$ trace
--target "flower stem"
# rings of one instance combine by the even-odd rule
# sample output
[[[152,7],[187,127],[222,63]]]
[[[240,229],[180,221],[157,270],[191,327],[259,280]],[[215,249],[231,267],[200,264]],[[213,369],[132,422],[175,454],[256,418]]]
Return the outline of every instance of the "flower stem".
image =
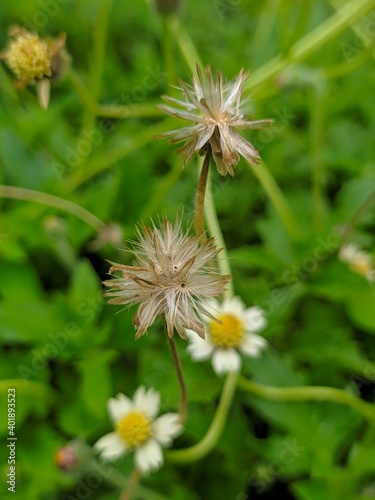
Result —
[[[217,245],[221,250],[221,251],[217,258],[217,264],[221,275],[232,275],[228,253],[219,222],[213,197],[212,188],[211,175],[209,174],[207,183],[206,196],[206,201],[204,209],[205,217],[209,234],[210,236],[214,238]],[[233,278],[228,283],[224,293],[224,297],[229,299],[234,296]]]
[[[238,386],[246,391],[263,398],[278,401],[305,401],[310,400],[331,402],[348,406],[362,414],[366,418],[371,421],[375,422],[375,406],[360,399],[352,394],[336,388],[316,386],[290,387],[286,388],[282,387],[275,387],[265,386],[240,376],[238,379]]]
[[[131,500],[132,497],[135,492],[135,489],[140,480],[141,476],[141,475],[138,469],[134,468],[129,477],[127,485],[123,491],[121,495],[119,500]]]
[[[373,9],[375,5],[375,0],[351,0],[324,22],[297,42],[290,48],[284,57],[281,53],[262,66],[251,75],[245,84],[245,89],[253,91],[271,81],[285,68],[306,58],[315,51],[339,34]]]
[[[105,227],[105,223],[84,208],[72,202],[59,197],[42,192],[19,187],[4,185],[0,185],[0,197],[2,197],[34,202],[50,206],[72,214],[94,228],[95,230],[99,231]]]
[[[203,164],[201,168],[196,196],[195,204],[194,223],[195,232],[202,245],[207,239],[205,232],[204,223],[204,205],[207,183],[208,176],[210,163],[212,154],[210,147],[205,156]]]
[[[299,235],[299,230],[291,209],[282,192],[271,173],[263,161],[254,168],[249,163],[249,167],[261,184],[280,217],[291,239],[297,239]]]
[[[177,377],[179,382],[181,395],[180,398],[179,412],[181,424],[185,423],[187,416],[187,391],[186,384],[180,359],[175,341],[173,337],[170,337],[167,333],[167,336],[171,350],[174,364],[176,371]]]
[[[188,463],[196,461],[204,457],[214,448],[220,437],[224,428],[235,391],[238,374],[234,372],[228,374],[226,377],[218,406],[212,422],[206,434],[200,442],[189,448],[177,450],[172,450],[165,453],[166,458],[172,462],[177,463]]]

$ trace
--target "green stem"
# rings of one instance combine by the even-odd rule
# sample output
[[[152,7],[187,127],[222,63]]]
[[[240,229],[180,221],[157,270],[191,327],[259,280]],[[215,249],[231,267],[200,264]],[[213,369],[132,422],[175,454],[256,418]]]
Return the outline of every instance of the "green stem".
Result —
[[[293,239],[297,239],[299,235],[299,229],[290,207],[283,194],[271,173],[263,161],[260,164],[254,167],[248,164],[250,169],[258,179],[275,208],[289,235]]]
[[[173,337],[169,337],[167,330],[166,333],[171,350],[174,364],[178,380],[180,387],[180,392],[181,394],[180,399],[179,412],[181,424],[184,425],[186,421],[187,415],[187,391],[185,379],[182,366],[180,359],[175,341]]]
[[[278,55],[257,70],[252,73],[245,84],[245,89],[253,91],[271,81],[283,70],[290,65],[305,59],[315,51],[331,40],[363,16],[370,12],[375,6],[375,0],[351,0],[324,22],[311,32],[306,35],[292,46],[285,57],[281,54]]]
[[[166,120],[143,130],[134,136],[123,141],[111,150],[107,151],[97,158],[90,162],[90,163],[85,170],[79,169],[74,172],[67,180],[64,188],[68,191],[73,190],[90,180],[97,175],[110,167],[115,163],[134,151],[148,143],[154,136],[154,135],[162,133],[170,129],[172,120]],[[130,165],[128,168],[132,168]]]
[[[148,219],[158,208],[161,203],[165,200],[166,196],[170,190],[180,177],[183,171],[182,163],[179,157],[172,167],[162,178],[158,184],[158,189],[155,189],[153,194],[147,205],[146,205],[141,214],[140,219],[144,221]]]
[[[99,231],[105,227],[105,223],[84,208],[72,202],[59,197],[42,192],[23,188],[5,185],[0,185],[0,197],[2,197],[34,202],[50,206],[72,214],[94,228],[95,230]]]
[[[91,61],[91,65],[89,79],[89,88],[90,98],[92,102],[96,103],[99,97],[101,88],[101,79],[103,68],[108,25],[108,21],[111,10],[112,0],[101,0],[98,4],[96,15],[95,23],[93,27],[93,45]],[[92,130],[95,123],[95,111],[89,108],[84,113],[82,130]]]
[[[375,190],[369,194],[369,195],[358,208],[350,219],[346,224],[340,239],[340,246],[344,245],[350,238],[351,234],[362,218],[372,207],[374,205],[375,207]]]
[[[91,469],[95,472],[100,474],[104,479],[108,483],[116,487],[122,491],[127,489],[129,485],[129,479],[120,472],[114,468],[111,464],[104,464],[99,461],[94,460],[91,465]],[[167,497],[159,494],[141,485],[135,484],[132,487],[132,491],[137,497],[146,500],[167,500]]]
[[[171,21],[169,21],[169,17],[162,16],[162,26],[163,32],[162,36],[164,67],[167,74],[167,80],[169,86],[174,85],[176,81],[175,66],[175,59],[173,56],[172,41],[171,31],[169,27]]]
[[[91,98],[89,92],[87,88],[78,74],[71,68],[66,72],[66,77],[67,81],[71,84],[75,91],[78,95],[82,103],[88,111],[93,112],[95,111],[96,104]]]
[[[229,373],[225,380],[221,396],[214,418],[206,434],[200,442],[189,448],[177,450],[173,450],[165,452],[166,459],[167,459],[175,463],[188,463],[196,461],[207,455],[216,445],[221,435],[225,425],[231,405],[237,383],[238,373]]]
[[[212,188],[211,174],[209,174],[207,183],[206,194],[206,201],[204,209],[206,223],[210,236],[215,238],[216,245],[222,249],[217,259],[217,264],[221,275],[232,275],[228,253],[219,222],[213,197]],[[234,295],[233,279],[231,279],[227,285],[227,287],[224,293],[224,297],[229,299],[233,297]]]
[[[204,206],[209,168],[212,156],[211,147],[207,151],[204,159],[203,164],[200,169],[200,173],[199,177],[198,186],[196,194],[194,217],[194,222],[195,234],[203,245],[207,239],[205,232],[204,225]]]
[[[188,33],[184,28],[179,19],[177,15],[171,15],[167,20],[168,26],[179,47],[181,53],[184,58],[187,65],[192,73],[195,74],[197,65],[203,68],[203,64],[198,52],[195,47],[193,42]]]
[[[324,185],[324,167],[322,155],[322,140],[323,90],[320,84],[311,86],[311,103],[310,110],[311,114],[310,137],[310,145],[312,168],[312,225],[315,232],[319,232],[324,222],[325,214],[325,207],[323,191]]]
[[[314,386],[292,387],[287,388],[281,387],[275,387],[265,386],[240,376],[238,379],[238,386],[244,390],[259,397],[276,401],[306,401],[310,400],[319,401],[325,401],[345,405],[359,412],[368,420],[375,422],[375,406],[362,400],[355,396],[349,393],[339,389],[327,387]]]

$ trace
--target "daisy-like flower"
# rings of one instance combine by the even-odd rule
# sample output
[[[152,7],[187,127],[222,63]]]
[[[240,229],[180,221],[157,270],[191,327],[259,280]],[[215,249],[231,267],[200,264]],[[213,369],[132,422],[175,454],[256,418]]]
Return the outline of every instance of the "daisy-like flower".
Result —
[[[156,137],[170,138],[170,143],[186,142],[177,151],[186,156],[184,164],[188,162],[195,153],[203,154],[210,148],[219,173],[224,176],[228,174],[234,175],[233,166],[238,163],[240,154],[253,165],[258,164],[260,159],[258,152],[253,145],[245,140],[235,129],[259,129],[274,122],[270,119],[253,121],[245,118],[241,109],[241,97],[243,85],[248,73],[241,70],[234,82],[224,83],[222,74],[218,72],[216,82],[209,67],[203,70],[197,66],[197,76],[192,78],[192,86],[179,80],[183,101],[163,95],[163,99],[183,109],[179,109],[164,105],[158,106],[165,112],[184,120],[191,121],[194,125],[165,133]]]
[[[50,38],[42,39],[37,35],[17,26],[13,26],[10,30],[11,39],[5,51],[0,54],[0,58],[5,60],[5,62],[14,74],[17,80],[14,84],[16,88],[23,88],[31,84],[36,84],[39,102],[44,108],[48,107],[50,95],[50,82],[51,78],[58,79],[69,62],[69,58],[64,50],[66,38],[65,33],[55,39]]]
[[[207,335],[205,340],[196,336],[194,331],[188,330],[187,334],[190,342],[187,349],[193,359],[200,362],[211,357],[213,369],[218,375],[232,371],[239,371],[242,365],[241,354],[252,357],[257,357],[267,344],[264,338],[256,334],[266,326],[266,320],[262,310],[256,306],[247,308],[239,297],[225,300],[221,304],[214,300],[210,300],[210,306],[220,323],[213,321],[208,318],[205,322]]]
[[[121,276],[103,283],[112,289],[105,295],[112,297],[109,302],[113,304],[140,304],[133,321],[137,330],[136,338],[141,337],[160,314],[164,316],[169,337],[173,337],[174,327],[182,338],[186,338],[185,328],[192,329],[204,338],[205,327],[197,315],[198,311],[206,314],[213,319],[212,315],[205,309],[203,303],[206,298],[220,295],[231,276],[222,276],[208,266],[221,250],[215,247],[212,238],[200,245],[197,237],[190,236],[182,231],[181,221],[174,224],[164,219],[160,228],[144,226],[138,232],[139,242],[134,244],[134,252],[136,259],[134,266],[115,264],[111,267],[110,272],[121,271]]]
[[[360,275],[366,277],[368,281],[375,282],[375,267],[374,262],[370,254],[362,250],[356,245],[354,243],[350,243],[345,245],[340,249],[339,254],[339,259],[344,262],[348,263],[350,268],[355,272]]]
[[[174,437],[181,433],[182,429],[179,415],[175,413],[167,413],[155,419],[159,411],[160,401],[160,394],[151,388],[147,390],[142,386],[137,389],[132,400],[123,394],[118,394],[116,398],[110,398],[108,402],[108,409],[110,417],[113,422],[115,431],[105,435],[96,442],[94,446],[104,461],[113,461],[130,452],[134,453],[135,466],[141,473],[145,474],[160,467],[163,463],[163,455],[162,448],[170,445]]]

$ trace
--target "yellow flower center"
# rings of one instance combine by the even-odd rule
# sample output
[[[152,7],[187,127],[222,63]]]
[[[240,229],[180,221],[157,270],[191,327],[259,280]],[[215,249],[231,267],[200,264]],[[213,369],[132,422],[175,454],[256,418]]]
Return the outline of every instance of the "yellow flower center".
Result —
[[[34,83],[35,79],[41,79],[46,76],[51,76],[51,58],[48,43],[32,33],[23,33],[18,35],[16,39],[11,42],[5,54],[5,58],[8,65],[18,79],[26,84],[30,83]]]
[[[209,330],[211,338],[214,344],[220,347],[225,348],[233,348],[238,346],[243,338],[244,334],[244,326],[242,322],[235,316],[231,314],[225,314],[217,317],[222,323],[220,324],[212,320],[209,325]]]
[[[126,444],[129,448],[134,449],[148,440],[151,435],[151,430],[150,421],[141,411],[131,411],[116,424],[116,431],[120,437]]]
[[[364,276],[368,276],[367,275],[371,270],[372,269],[371,264],[368,259],[364,258],[357,258],[351,262],[351,267],[354,271],[360,275]]]

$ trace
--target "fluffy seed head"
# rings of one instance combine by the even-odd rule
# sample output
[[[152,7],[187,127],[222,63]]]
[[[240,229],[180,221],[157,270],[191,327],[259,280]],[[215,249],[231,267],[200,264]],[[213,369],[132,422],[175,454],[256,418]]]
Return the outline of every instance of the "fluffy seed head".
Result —
[[[160,226],[143,226],[138,232],[138,242],[134,244],[134,253],[136,260],[133,266],[114,264],[109,273],[120,272],[120,276],[103,283],[112,289],[105,295],[111,297],[109,302],[113,304],[140,304],[133,321],[137,330],[136,338],[141,337],[160,314],[164,316],[169,337],[173,337],[174,327],[182,338],[186,338],[185,328],[192,329],[204,338],[205,327],[197,315],[198,311],[214,319],[203,305],[206,298],[221,294],[231,276],[222,276],[210,267],[210,263],[220,251],[214,246],[213,239],[209,239],[201,246],[197,237],[193,237],[183,232],[180,220],[174,224],[165,219]]]
[[[178,151],[185,156],[185,165],[195,153],[202,154],[210,147],[219,173],[224,176],[228,174],[234,175],[233,166],[237,164],[240,154],[253,165],[259,164],[259,153],[251,143],[247,142],[235,129],[259,129],[270,124],[273,120],[268,119],[254,121],[244,118],[241,108],[242,104],[241,100],[243,84],[248,74],[242,69],[234,82],[224,83],[222,75],[218,71],[216,81],[209,66],[204,71],[197,66],[197,76],[192,79],[192,86],[179,80],[183,101],[163,95],[163,99],[183,109],[164,105],[158,106],[164,111],[169,114],[194,123],[194,125],[168,132],[157,137],[169,138],[171,143],[186,142]]]

